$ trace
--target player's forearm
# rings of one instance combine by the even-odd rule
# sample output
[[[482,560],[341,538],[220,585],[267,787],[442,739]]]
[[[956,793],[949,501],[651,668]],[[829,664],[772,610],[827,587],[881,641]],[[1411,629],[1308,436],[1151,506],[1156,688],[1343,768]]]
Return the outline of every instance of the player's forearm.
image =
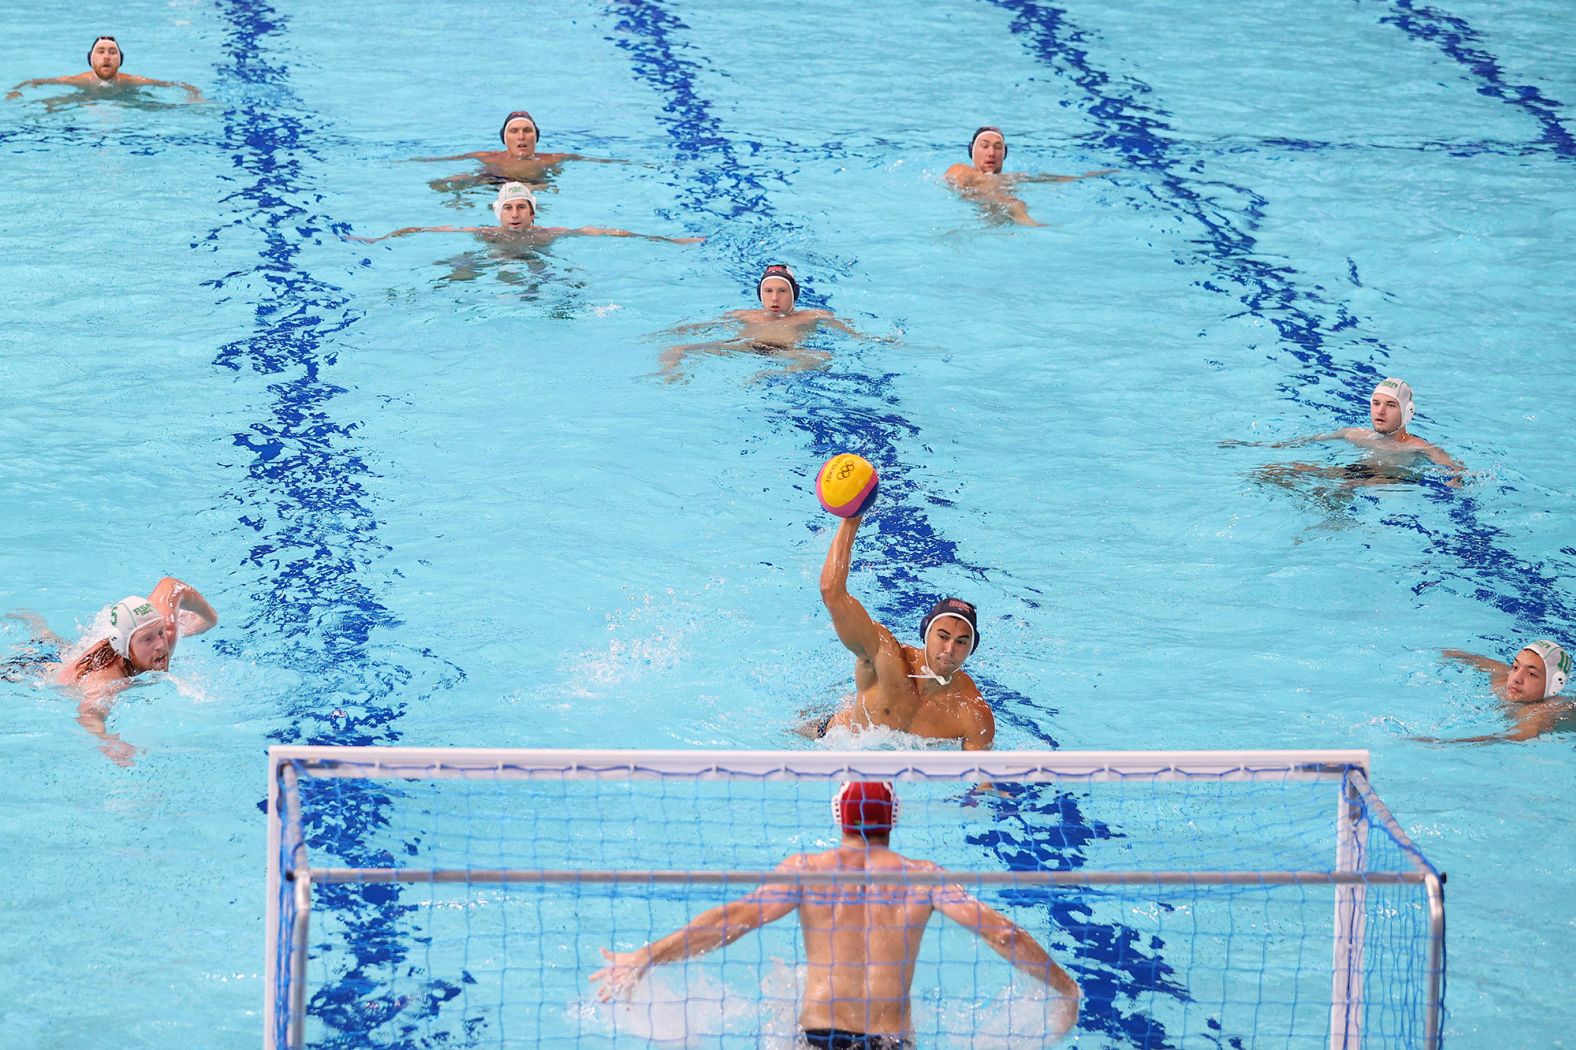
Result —
[[[1053,988],[1061,996],[1077,1001],[1079,992],[1076,982],[1055,962],[1035,939],[1020,927],[1010,925],[990,938],[991,946],[1018,969]]]
[[[856,517],[843,519],[829,549],[820,579],[820,587],[823,598],[837,598],[847,594],[847,580],[850,571],[853,545],[861,519]]]
[[[731,906],[725,905],[702,914],[681,929],[649,945],[645,950],[648,965],[657,965],[699,956],[731,943],[756,927],[758,923],[739,922]]]

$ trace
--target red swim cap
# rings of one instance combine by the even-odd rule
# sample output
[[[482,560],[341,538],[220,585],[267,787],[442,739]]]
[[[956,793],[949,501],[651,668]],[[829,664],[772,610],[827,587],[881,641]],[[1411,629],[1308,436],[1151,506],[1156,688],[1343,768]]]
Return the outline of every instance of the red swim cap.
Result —
[[[863,835],[868,832],[888,833],[896,823],[899,806],[890,782],[882,781],[845,782],[832,802],[833,815],[845,833]]]

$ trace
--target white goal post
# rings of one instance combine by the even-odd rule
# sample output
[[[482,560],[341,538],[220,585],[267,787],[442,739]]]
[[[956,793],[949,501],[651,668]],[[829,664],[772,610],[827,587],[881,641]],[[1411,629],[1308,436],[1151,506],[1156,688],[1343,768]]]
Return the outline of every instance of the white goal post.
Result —
[[[891,848],[944,865],[937,876],[858,874],[859,883],[956,883],[1022,921],[1097,994],[1085,994],[1080,1025],[1116,1040],[1139,1024],[1175,1033],[1232,1034],[1330,1050],[1440,1045],[1445,971],[1443,881],[1371,788],[1367,751],[927,752],[549,750],[275,746],[269,752],[265,1048],[286,1050],[317,1045],[394,1045],[393,1031],[466,1032],[467,1045],[626,1045],[628,1030],[584,993],[601,942],[653,939],[703,909],[767,883],[850,882],[840,874],[786,876],[775,866],[787,853],[836,845],[826,801],[845,780],[891,780],[902,805]],[[718,1016],[672,1007],[699,1046],[747,1030],[755,969],[793,966],[798,943],[782,933],[778,941],[692,965]],[[1009,1001],[994,966],[939,938],[930,970],[932,1009],[947,1018],[953,989],[986,1015]],[[1012,1045],[936,1022],[919,1045]],[[666,1007],[654,1002],[641,1023],[658,1025]]]

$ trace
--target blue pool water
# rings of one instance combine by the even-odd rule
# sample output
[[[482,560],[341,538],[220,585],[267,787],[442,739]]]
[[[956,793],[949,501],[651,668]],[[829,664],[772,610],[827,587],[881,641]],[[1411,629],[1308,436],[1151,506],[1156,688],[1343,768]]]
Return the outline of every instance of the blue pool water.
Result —
[[[1576,788],[1569,735],[1488,748],[1422,746],[1409,737],[1490,732],[1504,725],[1479,676],[1442,665],[1442,646],[1505,655],[1530,636],[1575,640],[1569,390],[1574,72],[1563,47],[1576,16],[1563,4],[1353,2],[1264,6],[991,2],[921,5],[659,3],[467,5],[461,18],[402,1],[359,6],[141,1],[12,11],[0,55],[9,82],[77,70],[94,34],[116,33],[134,73],[198,83],[214,102],[166,109],[95,101],[46,110],[47,88],[0,107],[8,251],[0,258],[3,610],[33,609],[70,636],[108,602],[172,572],[200,586],[224,616],[217,631],[183,645],[172,675],[128,692],[110,725],[144,752],[129,773],[100,757],[65,697],[41,685],[0,683],[10,775],[0,796],[10,940],[0,1046],[254,1046],[261,1028],[264,749],[273,742],[518,746],[793,747],[800,712],[830,708],[850,680],[815,590],[830,527],[809,482],[826,454],[852,448],[879,465],[883,494],[861,537],[853,590],[907,638],[935,595],[954,591],[980,604],[983,648],[970,667],[997,711],[1003,748],[1361,747],[1372,750],[1377,787],[1450,882],[1449,1047],[1560,1046],[1576,1013],[1548,988],[1576,943],[1564,803]],[[404,225],[487,224],[486,195],[435,193],[426,181],[466,168],[408,158],[490,147],[502,113],[525,106],[542,121],[543,146],[630,161],[566,166],[542,201],[542,223],[707,236],[702,247],[597,238],[560,242],[536,273],[455,234],[351,244]],[[1219,448],[1223,439],[1281,439],[1360,423],[1372,382],[1395,373],[1417,388],[1417,430],[1468,464],[1468,482],[1375,488],[1336,508],[1253,480],[1257,466],[1297,458],[1343,463],[1344,449]],[[757,358],[705,359],[678,385],[656,376],[662,329],[749,305],[759,266],[779,259],[800,271],[807,298],[892,344],[823,337],[826,371],[772,375]],[[1043,230],[991,226],[941,182],[977,124],[1005,127],[1015,171],[1121,170],[1112,178],[1024,189]]]

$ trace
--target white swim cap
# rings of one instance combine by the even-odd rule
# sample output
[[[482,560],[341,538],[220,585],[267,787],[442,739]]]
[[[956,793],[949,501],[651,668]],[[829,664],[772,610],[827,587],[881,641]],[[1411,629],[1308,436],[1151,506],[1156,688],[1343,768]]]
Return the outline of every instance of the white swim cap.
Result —
[[[1375,387],[1370,397],[1382,394],[1397,399],[1402,413],[1402,427],[1409,425],[1413,418],[1415,406],[1411,387],[1404,381],[1398,378],[1391,377],[1383,380]]]
[[[1571,656],[1559,645],[1551,640],[1539,640],[1529,643],[1522,648],[1527,651],[1532,651],[1542,659],[1545,670],[1545,687],[1543,697],[1546,699],[1560,693],[1569,680],[1572,666]]]
[[[138,630],[150,625],[163,622],[163,617],[144,596],[128,596],[109,608],[109,634],[107,638],[114,652],[122,657],[129,657],[129,650],[132,637]]]
[[[537,212],[536,200],[531,190],[523,184],[518,182],[509,182],[500,186],[497,196],[492,205],[493,210],[500,223],[502,220],[501,211],[503,204],[509,201],[520,199],[527,201],[530,207],[533,219]]]

